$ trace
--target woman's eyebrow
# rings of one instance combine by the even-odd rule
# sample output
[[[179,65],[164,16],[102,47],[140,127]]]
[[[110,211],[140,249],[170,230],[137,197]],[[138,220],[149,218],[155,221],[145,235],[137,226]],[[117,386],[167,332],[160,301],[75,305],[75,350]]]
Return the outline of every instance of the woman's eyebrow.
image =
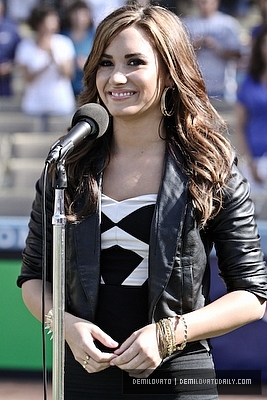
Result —
[[[142,53],[129,53],[131,54],[126,54],[125,57],[126,59],[134,57],[143,57],[147,58],[145,57],[147,56]]]
[[[128,59],[134,57],[141,57],[139,56],[146,58],[146,57],[147,56],[142,53],[130,53],[125,55],[125,59]],[[106,53],[103,53],[102,56],[103,58],[112,59],[113,57],[113,56]]]
[[[110,55],[105,53],[103,53],[101,57],[110,59],[114,58]]]

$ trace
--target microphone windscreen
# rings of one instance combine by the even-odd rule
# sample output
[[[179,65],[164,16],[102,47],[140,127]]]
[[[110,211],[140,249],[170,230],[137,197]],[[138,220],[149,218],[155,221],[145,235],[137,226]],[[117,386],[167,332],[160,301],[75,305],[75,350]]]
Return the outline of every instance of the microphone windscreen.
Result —
[[[96,124],[98,128],[98,137],[102,136],[106,131],[108,127],[109,123],[109,116],[105,108],[100,105],[96,103],[87,103],[79,108],[73,116],[71,125],[74,126],[79,122],[89,119],[93,120]]]

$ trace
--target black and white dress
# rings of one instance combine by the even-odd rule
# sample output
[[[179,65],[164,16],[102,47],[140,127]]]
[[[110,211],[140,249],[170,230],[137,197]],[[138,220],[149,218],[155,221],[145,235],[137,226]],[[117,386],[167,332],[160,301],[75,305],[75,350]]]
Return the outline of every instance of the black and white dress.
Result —
[[[153,194],[144,195],[119,201],[102,194],[101,203],[101,258],[100,262],[101,276],[98,304],[95,323],[121,345],[132,333],[148,324],[148,287],[147,283],[149,273],[148,264],[150,231],[157,195]],[[197,395],[201,395],[201,400],[208,399],[217,399],[215,386],[207,389],[207,393],[203,394],[203,390],[199,388],[200,392],[193,390],[188,385],[185,389],[178,386],[161,387],[153,385],[148,387],[149,391],[137,394],[131,391],[137,388],[133,386],[128,374],[115,367],[110,367],[100,372],[91,374],[85,371],[81,365],[74,360],[71,352],[67,347],[66,354],[65,393],[65,400],[114,400],[133,399],[155,400],[155,394],[159,395],[162,388],[160,400],[195,399]],[[201,344],[197,344],[180,355],[165,363],[150,376],[158,373],[174,382],[186,371],[192,371],[192,378],[195,370],[201,369],[212,370],[213,365],[211,357],[207,351]],[[115,349],[109,349],[97,342],[97,347],[106,352],[113,352]],[[156,391],[151,395],[150,389]],[[191,353],[191,357],[187,357],[188,353]],[[188,372],[184,375],[188,378]]]
[[[105,195],[102,195],[101,230],[101,279],[96,322],[101,328],[120,344],[136,330],[146,325],[148,312],[147,295],[148,260],[150,228],[157,195],[149,194],[120,201],[116,201]]]
[[[147,291],[149,240],[151,223],[157,197],[156,193],[127,199],[122,201],[117,201],[103,194],[101,198],[101,257],[100,261],[101,277],[97,310],[95,323],[121,345],[135,330],[148,324],[148,306]],[[68,347],[66,353],[65,400],[73,400],[120,399],[123,394],[123,372],[115,366],[94,374],[89,374],[74,359]],[[110,352],[115,350],[106,348],[101,343],[96,344],[102,351]]]

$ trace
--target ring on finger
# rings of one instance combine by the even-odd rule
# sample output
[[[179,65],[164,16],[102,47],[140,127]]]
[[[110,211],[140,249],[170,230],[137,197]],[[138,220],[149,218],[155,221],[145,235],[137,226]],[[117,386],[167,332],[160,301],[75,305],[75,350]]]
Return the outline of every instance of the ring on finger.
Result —
[[[87,354],[85,361],[84,359],[83,362],[83,366],[86,370],[86,367],[90,358]]]

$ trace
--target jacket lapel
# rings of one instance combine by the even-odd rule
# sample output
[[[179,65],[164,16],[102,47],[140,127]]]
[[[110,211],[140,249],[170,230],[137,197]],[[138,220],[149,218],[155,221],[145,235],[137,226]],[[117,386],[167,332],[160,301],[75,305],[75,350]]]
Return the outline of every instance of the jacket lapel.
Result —
[[[89,217],[75,226],[74,232],[77,252],[77,266],[80,279],[82,285],[91,309],[92,318],[94,319],[97,302],[100,277],[100,232],[98,212]]]
[[[184,218],[186,211],[188,192],[187,186],[188,182],[182,170],[172,156],[167,151],[165,166],[162,183],[158,198],[155,212],[151,228],[150,246],[149,269],[149,319],[152,321],[157,301],[166,287],[172,271],[175,256],[179,256],[179,249],[177,248],[180,241]]]
[[[83,288],[86,296],[91,308],[92,319],[94,319],[97,305],[100,277],[100,263],[101,241],[101,232],[100,228],[101,218],[101,196],[102,174],[98,174],[98,184],[99,188],[98,193],[99,198],[97,211],[92,216],[75,225],[74,231],[77,253],[77,266]]]

